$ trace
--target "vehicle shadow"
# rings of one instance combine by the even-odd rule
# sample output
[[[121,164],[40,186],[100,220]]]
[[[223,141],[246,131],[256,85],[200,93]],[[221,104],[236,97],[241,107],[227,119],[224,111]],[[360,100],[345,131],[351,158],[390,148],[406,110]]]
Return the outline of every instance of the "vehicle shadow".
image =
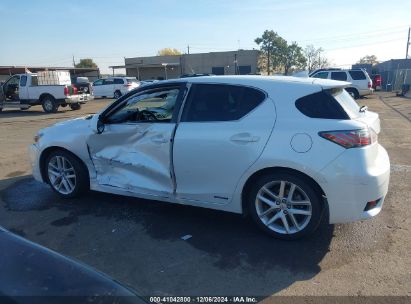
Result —
[[[1,111],[0,114],[0,118],[22,117],[29,117],[38,116],[51,115],[49,114],[56,115],[63,114],[67,112],[72,112],[72,110],[68,106],[66,107],[59,107],[59,108],[58,112],[54,113],[47,113],[42,110],[41,107],[36,107],[35,109],[21,110],[12,110],[6,109]]]
[[[180,295],[236,295],[269,296],[286,288],[298,281],[311,279],[321,271],[320,263],[329,250],[334,231],[334,226],[326,224],[326,217],[315,234],[307,238],[296,241],[282,241],[271,238],[260,231],[248,220],[239,215],[199,208],[150,201],[133,198],[93,192],[80,199],[63,200],[57,197],[48,187],[37,182],[27,177],[1,192],[0,224],[37,242],[63,253],[80,259],[126,284],[149,295],[157,294]],[[30,227],[30,221],[42,221],[47,217],[47,222]],[[23,224],[14,225],[13,217],[18,217]],[[57,238],[60,245],[55,246]],[[24,221],[22,217],[31,219]]]

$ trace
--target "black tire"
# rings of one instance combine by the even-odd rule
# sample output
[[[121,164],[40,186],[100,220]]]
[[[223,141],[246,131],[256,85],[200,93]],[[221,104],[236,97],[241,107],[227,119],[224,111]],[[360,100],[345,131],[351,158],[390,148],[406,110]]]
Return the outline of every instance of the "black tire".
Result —
[[[119,99],[122,95],[120,91],[118,90],[117,89],[114,93],[114,99]]]
[[[80,110],[81,108],[81,104],[79,103],[73,103],[75,104],[70,104],[70,108],[73,110]]]
[[[72,154],[66,151],[62,150],[55,150],[49,154],[44,164],[43,170],[44,170],[47,181],[54,192],[56,192],[60,197],[65,198],[70,198],[79,197],[80,195],[85,193],[89,190],[90,186],[89,176],[87,168],[84,163]],[[75,178],[75,184],[72,191],[68,193],[63,193],[57,190],[52,184],[50,178],[51,174],[49,172],[49,163],[56,157],[62,157],[67,160],[74,170]],[[72,174],[73,170],[68,173]]]
[[[357,99],[360,97],[358,90],[354,88],[347,88],[346,90],[353,98],[354,99],[356,100]]]
[[[44,112],[49,113],[56,113],[58,110],[59,105],[58,104],[53,96],[47,95],[41,99],[41,101]]]
[[[323,215],[322,195],[310,181],[305,178],[298,175],[286,172],[279,172],[262,176],[252,185],[247,197],[247,203],[248,211],[256,225],[262,230],[271,236],[279,239],[288,240],[295,240],[306,236],[312,233],[317,229]],[[278,203],[278,208],[276,203],[274,216],[278,213],[287,218],[289,225],[291,222],[290,228],[297,230],[287,234],[274,231],[272,226],[268,227],[258,215],[257,210],[257,195],[262,188],[264,186],[270,183],[276,183],[282,181],[284,181],[297,186],[308,198],[311,204],[311,217],[296,214],[292,215],[288,213],[295,208],[288,209],[283,205],[288,203]],[[291,215],[295,220],[299,217],[305,218],[305,227],[298,231],[291,219]],[[283,219],[279,218],[270,225],[278,225],[277,222],[283,223]],[[308,207],[296,207],[299,208],[310,208]]]

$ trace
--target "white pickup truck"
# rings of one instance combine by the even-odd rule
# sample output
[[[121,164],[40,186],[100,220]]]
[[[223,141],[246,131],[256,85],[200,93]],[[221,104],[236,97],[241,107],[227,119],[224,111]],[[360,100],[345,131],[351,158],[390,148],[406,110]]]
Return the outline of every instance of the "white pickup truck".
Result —
[[[75,85],[71,85],[70,75],[68,71],[45,71],[43,72],[12,75],[0,88],[0,111],[6,108],[15,108],[25,110],[35,105],[42,105],[44,111],[48,113],[53,113],[57,112],[60,106],[64,107],[69,106],[73,110],[79,110],[82,104],[93,98],[92,94],[79,93]]]

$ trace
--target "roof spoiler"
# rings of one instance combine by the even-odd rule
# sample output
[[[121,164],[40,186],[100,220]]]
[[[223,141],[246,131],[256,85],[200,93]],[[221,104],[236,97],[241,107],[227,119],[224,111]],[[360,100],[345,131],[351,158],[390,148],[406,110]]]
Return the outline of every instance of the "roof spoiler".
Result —
[[[350,82],[342,81],[336,81],[334,80],[322,79],[317,78],[313,80],[313,84],[317,84],[321,86],[324,90],[328,89],[339,88],[345,88],[351,85],[351,83]]]

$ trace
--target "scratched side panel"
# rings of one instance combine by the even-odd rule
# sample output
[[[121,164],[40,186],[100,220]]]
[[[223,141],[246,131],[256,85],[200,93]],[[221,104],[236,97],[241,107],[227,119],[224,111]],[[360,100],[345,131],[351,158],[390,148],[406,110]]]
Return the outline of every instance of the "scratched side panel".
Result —
[[[140,124],[130,124],[108,125],[104,133],[90,136],[88,143],[91,158],[97,172],[97,180],[98,184],[121,188],[127,191],[168,197],[173,191],[173,186],[170,174],[170,140],[175,124],[171,123],[142,123]]]

